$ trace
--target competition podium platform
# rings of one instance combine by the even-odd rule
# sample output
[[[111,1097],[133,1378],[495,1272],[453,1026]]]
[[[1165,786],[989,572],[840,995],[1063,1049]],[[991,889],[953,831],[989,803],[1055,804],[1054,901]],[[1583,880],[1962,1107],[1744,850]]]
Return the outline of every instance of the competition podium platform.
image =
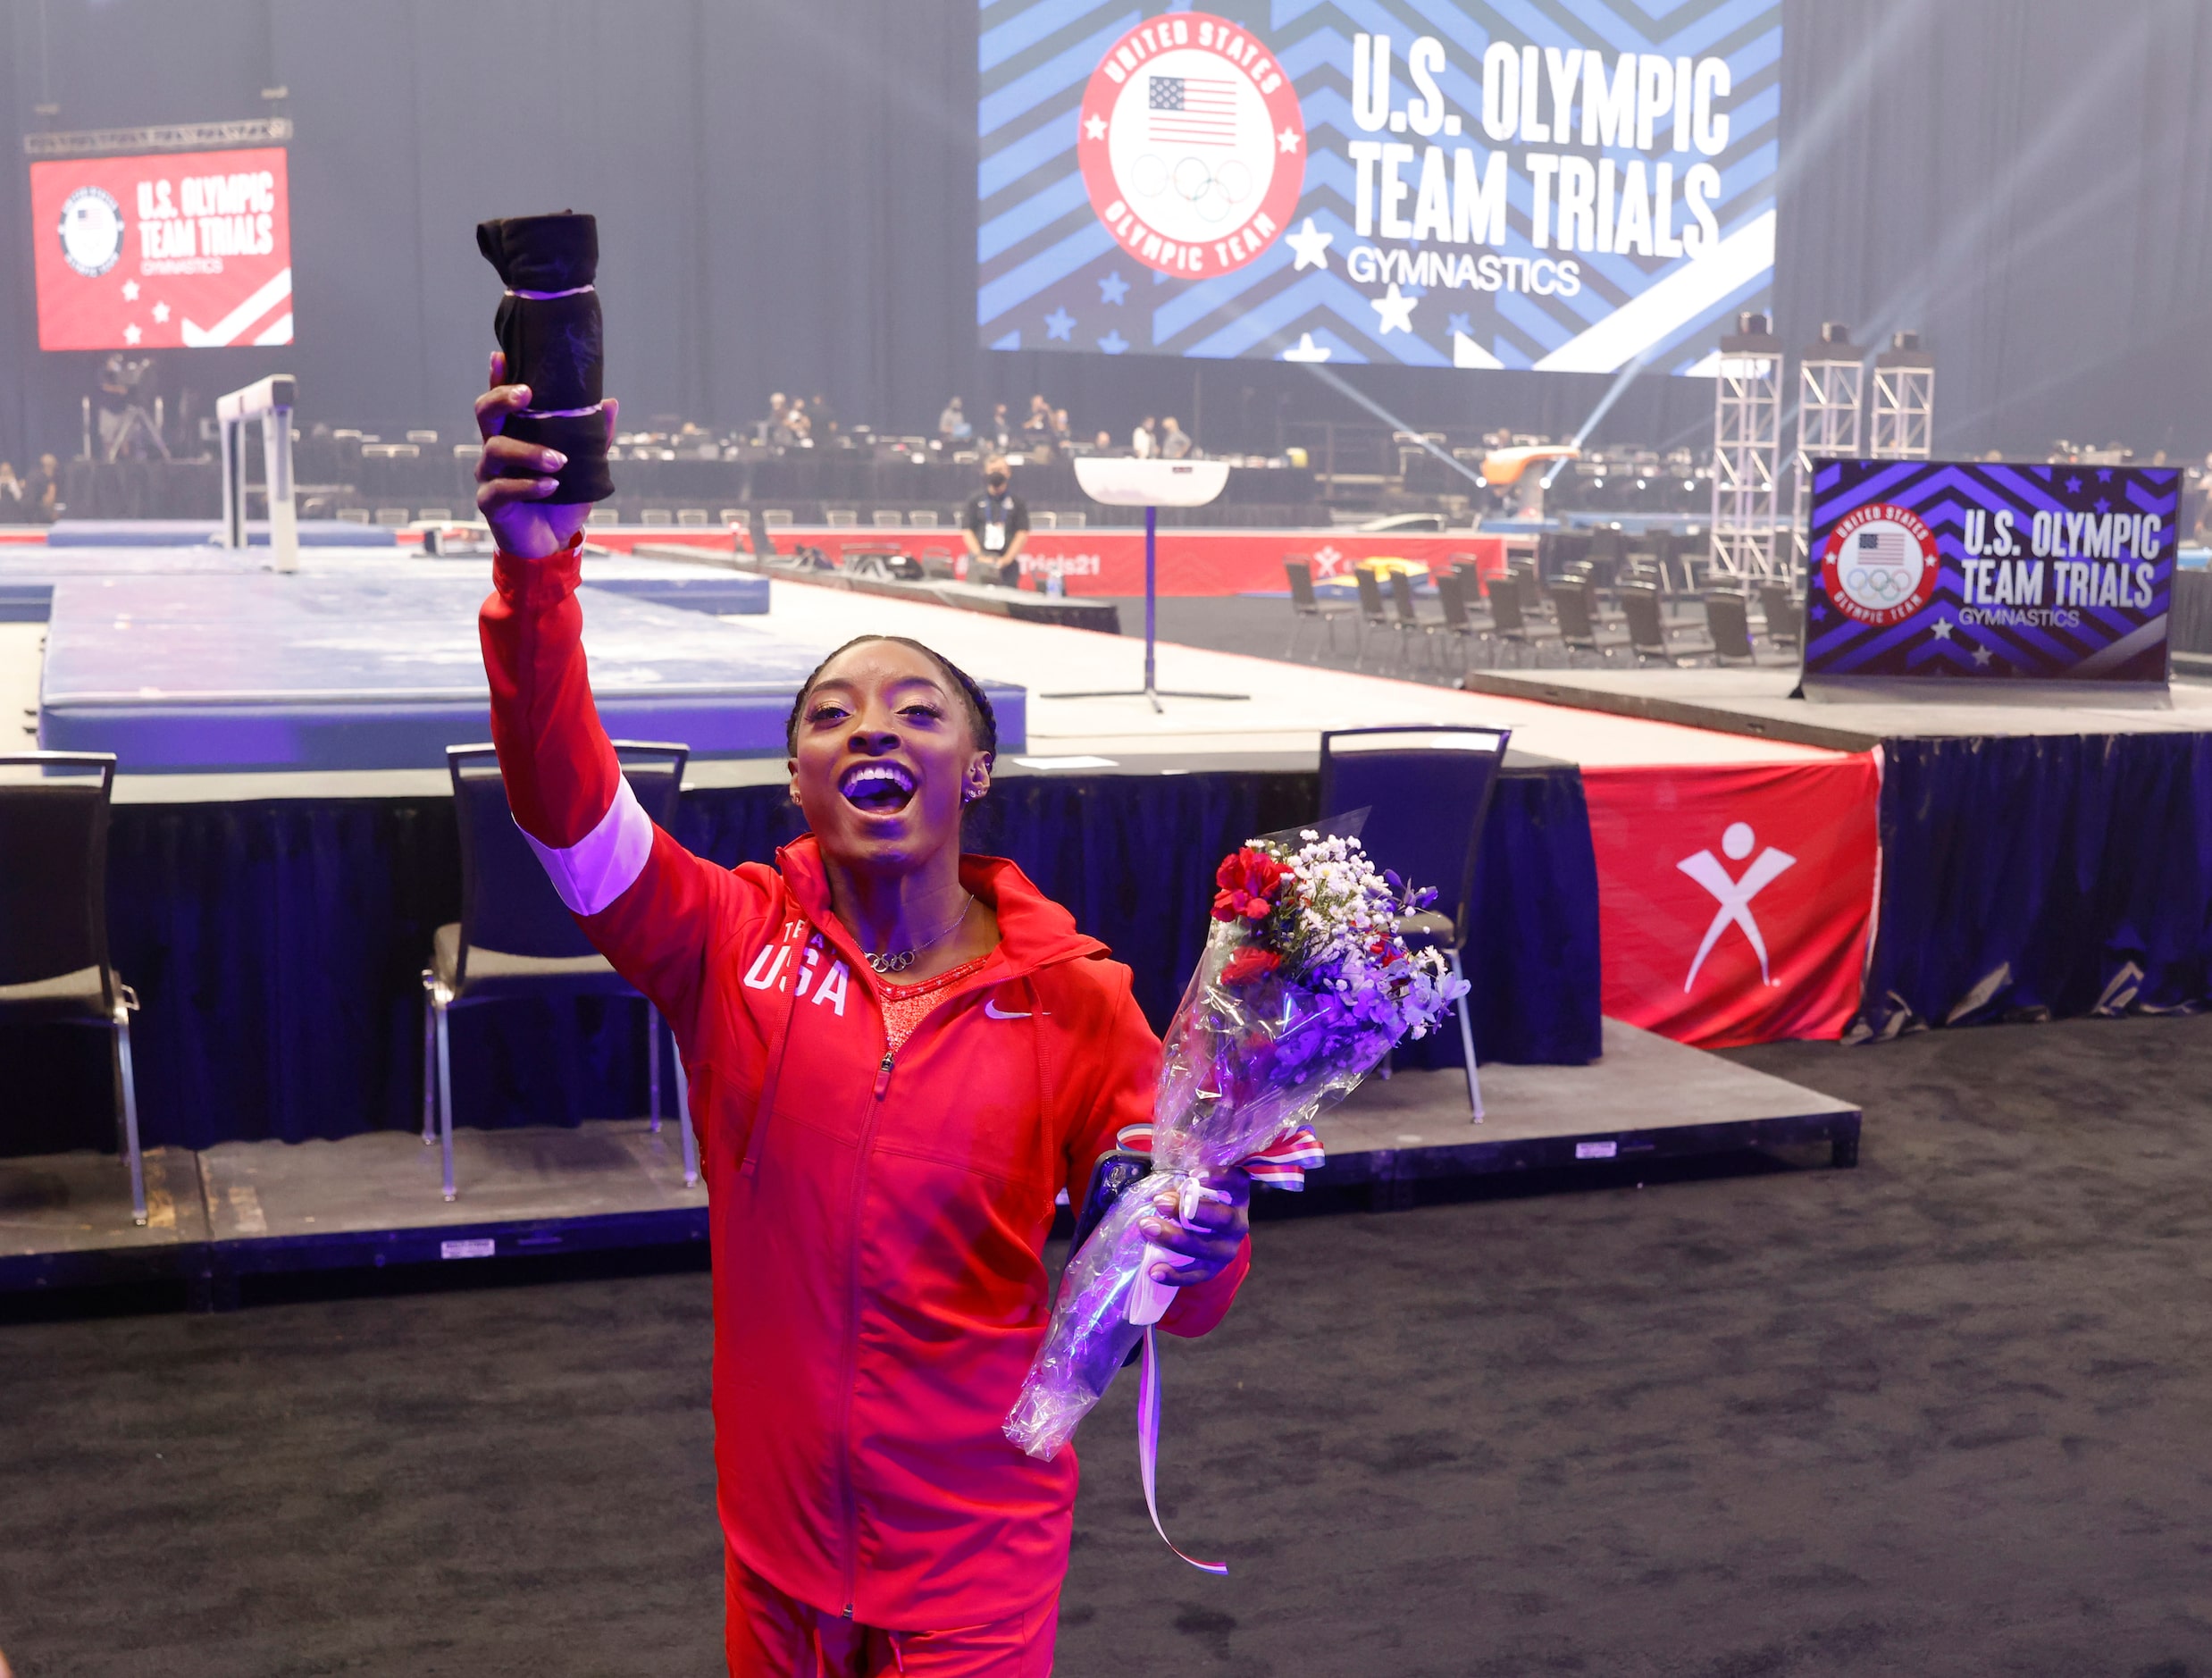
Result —
[[[237,553],[182,548],[95,558],[91,550],[7,555],[0,582],[22,615],[44,615],[49,623],[37,726],[44,749],[114,752],[123,773],[433,768],[448,745],[487,737],[488,698],[474,619],[489,584],[489,560],[304,558],[300,573],[282,576],[239,567]],[[766,617],[766,580],[674,563],[601,558],[586,560],[585,641],[602,717],[616,737],[686,741],[697,758],[783,756],[785,719],[798,684],[834,642],[792,639]],[[1010,749],[1020,750],[1025,717],[1024,690],[985,679]]]
[[[88,1150],[0,1162],[0,1295],[121,1283],[178,1286],[195,1309],[225,1309],[250,1301],[268,1279],[299,1271],[423,1270],[465,1262],[504,1261],[509,1268],[607,1249],[706,1248],[708,1187],[684,1183],[678,1133],[635,1119],[455,1132],[460,1199],[448,1204],[439,1192],[438,1155],[410,1129],[384,1129],[328,1142],[228,1141],[201,1150],[157,1146],[147,1154],[149,1223],[135,1227],[116,1160]],[[1856,1165],[1863,1113],[1848,1102],[1606,1019],[1603,1060],[1584,1067],[1486,1066],[1498,1121],[1470,1127],[1457,1070],[1409,1070],[1368,1082],[1317,1123],[1329,1158],[1298,1200],[1262,1191],[1254,1200],[1258,1217],[1327,1210],[1403,1210],[1445,1186],[1546,1172],[1554,1187],[1605,1186],[1763,1155],[1769,1170]]]

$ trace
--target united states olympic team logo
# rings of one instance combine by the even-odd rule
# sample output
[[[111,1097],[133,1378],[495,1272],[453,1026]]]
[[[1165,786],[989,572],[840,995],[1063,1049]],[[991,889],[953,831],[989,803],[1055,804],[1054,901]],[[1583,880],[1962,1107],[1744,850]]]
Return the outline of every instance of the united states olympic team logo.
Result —
[[[1105,55],[1086,88],[1079,119],[1081,169],[1093,207],[1124,250],[1152,269],[1180,277],[1204,277],[1241,269],[1270,247],[1287,225],[1303,188],[1306,133],[1294,85],[1270,54],[1237,24],[1195,12],[1166,14],[1133,27]]]
[[[1932,596],[1940,570],[1937,541],[1928,526],[1912,510],[1887,503],[1873,503],[1853,510],[1839,521],[1824,545],[1822,558],[1823,583],[1830,600],[1845,615],[1869,626],[1889,626],[1907,618],[1925,606]]]
[[[89,186],[75,189],[63,204],[58,231],[65,261],[80,276],[98,277],[112,270],[122,253],[126,228],[120,205],[112,195],[98,187]]]

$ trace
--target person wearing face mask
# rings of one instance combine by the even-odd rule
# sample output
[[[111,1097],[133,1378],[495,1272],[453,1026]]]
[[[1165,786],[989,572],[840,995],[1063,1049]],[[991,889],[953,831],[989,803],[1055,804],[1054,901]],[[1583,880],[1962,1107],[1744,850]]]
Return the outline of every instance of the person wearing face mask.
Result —
[[[1043,1258],[1060,1193],[1081,1205],[1097,1160],[1152,1113],[1160,1050],[1132,994],[1131,975],[1007,860],[961,853],[962,811],[989,791],[998,734],[988,696],[943,655],[905,638],[864,634],[827,657],[800,688],[786,724],[790,794],[809,829],[767,863],[725,868],[691,853],[646,816],[625,783],[590,692],[578,586],[586,505],[548,504],[563,457],[500,432],[532,397],[493,357],[490,390],[478,399],[480,506],[495,537],[494,589],[479,617],[493,734],[514,818],[589,939],[673,1026],[708,1191],[715,1328],[712,1375],[718,1514],[725,1541],[725,1657],[733,1678],[1043,1678],[1050,1671],[1078,1476],[1072,1449],[1039,1463],[1001,1429],[1049,1323],[1052,1285]],[[1233,1169],[1209,1177],[1223,1196],[1184,1224],[1157,1203],[1143,1228],[1183,1263],[1152,1271],[1178,1289],[1162,1328],[1202,1335],[1220,1320],[1248,1267],[1248,1177]]]
[[[1010,489],[1010,466],[1003,455],[993,455],[984,464],[985,489],[968,500],[962,517],[971,578],[986,566],[994,569],[999,581],[1007,586],[1018,586],[1020,575],[1018,560],[1027,541],[1030,525],[1028,511],[1023,499]]]

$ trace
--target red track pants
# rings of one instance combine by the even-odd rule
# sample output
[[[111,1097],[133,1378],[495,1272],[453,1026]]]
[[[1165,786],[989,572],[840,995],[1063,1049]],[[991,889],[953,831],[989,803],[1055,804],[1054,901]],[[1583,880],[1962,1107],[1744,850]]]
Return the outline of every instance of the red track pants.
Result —
[[[1050,1678],[1057,1628],[1059,1590],[1019,1615],[991,1623],[946,1631],[890,1631],[863,1625],[800,1603],[749,1569],[725,1548],[725,1645],[730,1678]]]

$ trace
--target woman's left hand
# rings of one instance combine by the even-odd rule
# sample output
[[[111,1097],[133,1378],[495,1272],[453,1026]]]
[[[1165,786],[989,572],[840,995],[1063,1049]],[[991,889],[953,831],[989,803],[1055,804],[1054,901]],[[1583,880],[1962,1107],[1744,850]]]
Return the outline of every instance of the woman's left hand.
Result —
[[[1152,1268],[1152,1279],[1182,1288],[1210,1281],[1230,1264],[1248,1234],[1251,1180],[1240,1168],[1202,1173],[1200,1179],[1206,1187],[1227,1198],[1206,1197],[1200,1202],[1188,1228],[1177,1219],[1177,1201],[1173,1192],[1156,1196],[1152,1212],[1139,1221],[1142,1231],[1151,1244],[1186,1258],[1181,1265],[1156,1262]]]

